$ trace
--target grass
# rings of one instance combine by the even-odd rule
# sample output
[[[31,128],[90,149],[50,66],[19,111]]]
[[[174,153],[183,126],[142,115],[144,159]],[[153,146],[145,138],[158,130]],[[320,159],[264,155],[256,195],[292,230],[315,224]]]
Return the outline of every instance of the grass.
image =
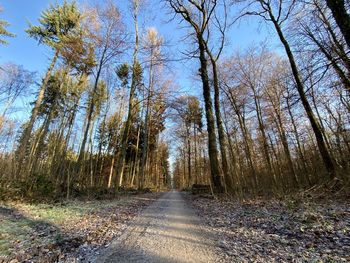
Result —
[[[10,218],[6,218],[1,220],[0,229],[0,255],[3,256],[9,255],[11,250],[12,245],[16,243],[20,243],[25,244],[26,238],[27,240],[34,224],[33,221],[23,218],[14,220]]]
[[[98,201],[71,201],[63,203],[51,204],[33,204],[13,202],[5,203],[0,204],[0,258],[9,255],[15,249],[19,249],[24,250],[28,247],[38,242],[48,242],[57,239],[61,236],[61,227],[68,224],[72,225],[76,222],[80,221],[83,217],[93,212],[114,207],[128,204],[128,198]],[[45,235],[45,239],[39,238],[41,234]],[[49,230],[50,229],[52,233],[41,233]]]

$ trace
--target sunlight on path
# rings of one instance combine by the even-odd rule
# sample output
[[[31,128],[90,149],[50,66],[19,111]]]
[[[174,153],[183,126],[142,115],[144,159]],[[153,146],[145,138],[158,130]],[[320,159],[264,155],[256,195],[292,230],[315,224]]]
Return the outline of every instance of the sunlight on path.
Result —
[[[114,262],[176,262],[180,263],[189,262],[218,262],[215,251],[215,244],[211,237],[211,233],[206,231],[201,225],[199,219],[191,208],[186,205],[181,193],[176,191],[172,191],[165,194],[145,210],[140,216],[136,218],[123,235],[110,245],[110,246],[100,258],[96,259],[96,262],[103,262],[107,263]]]

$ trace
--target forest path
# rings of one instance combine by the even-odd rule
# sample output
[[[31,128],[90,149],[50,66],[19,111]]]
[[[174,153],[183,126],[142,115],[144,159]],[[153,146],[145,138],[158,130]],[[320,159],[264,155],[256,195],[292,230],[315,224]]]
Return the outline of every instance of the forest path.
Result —
[[[220,262],[216,252],[216,245],[212,233],[207,230],[203,227],[199,218],[195,213],[193,209],[186,204],[182,193],[175,191],[170,191],[163,195],[146,209],[132,222],[123,234],[108,247],[101,257],[97,258],[95,262],[102,262],[106,263],[115,262],[162,262],[166,263],[205,262]]]

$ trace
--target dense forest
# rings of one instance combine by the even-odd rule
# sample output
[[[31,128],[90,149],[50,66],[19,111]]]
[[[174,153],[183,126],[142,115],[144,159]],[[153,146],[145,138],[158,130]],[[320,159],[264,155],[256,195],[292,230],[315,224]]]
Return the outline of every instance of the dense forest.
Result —
[[[159,191],[171,187],[186,189],[196,185],[209,185],[213,193],[225,193],[235,197],[288,194],[302,190],[325,188],[332,192],[350,187],[350,25],[349,2],[342,0],[281,1],[259,0],[244,1],[214,0],[160,0],[160,10],[179,24],[184,36],[184,50],[179,54],[174,54],[164,38],[152,24],[140,23],[140,17],[150,4],[142,0],[129,0],[129,13],[122,13],[114,1],[96,4],[80,4],[68,1],[52,4],[24,29],[28,37],[37,41],[38,45],[47,47],[51,56],[45,73],[41,76],[15,63],[2,64],[0,70],[0,144],[0,198],[18,197],[41,198],[68,198],[81,195],[102,195],[131,189]],[[278,49],[270,40],[237,49],[227,40],[233,26],[253,17],[269,28],[271,39],[278,42]],[[183,59],[192,64],[192,75],[195,93],[181,93],[175,88],[178,84],[172,69],[174,61]],[[8,21],[0,20],[1,45],[10,45],[15,35],[10,32]],[[20,102],[30,100],[29,115],[18,113]]]

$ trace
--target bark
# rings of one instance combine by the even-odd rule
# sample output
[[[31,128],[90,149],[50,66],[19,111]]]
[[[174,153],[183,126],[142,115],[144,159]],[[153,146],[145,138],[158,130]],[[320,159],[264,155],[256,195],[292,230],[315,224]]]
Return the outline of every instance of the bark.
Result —
[[[350,15],[348,14],[346,9],[344,0],[326,0],[327,5],[331,11],[334,18],[340,30],[341,31],[348,46],[350,49]]]
[[[201,34],[197,34],[197,38],[199,47],[200,57],[199,56],[200,62],[200,74],[202,82],[203,88],[203,94],[204,98],[206,115],[208,136],[208,150],[210,163],[212,184],[215,192],[219,192],[219,193],[223,192],[223,188],[221,183],[219,166],[218,157],[217,143],[215,127],[215,122],[213,112],[213,108],[210,90],[208,72],[207,66],[208,62],[205,54],[205,47],[204,40]]]
[[[320,125],[313,112],[305,93],[305,89],[300,76],[299,70],[298,68],[289,44],[285,37],[279,24],[272,13],[271,9],[267,10],[277,32],[278,36],[284,47],[288,57],[294,78],[296,83],[296,87],[300,97],[301,101],[306,113],[310,123],[317,142],[317,145],[321,156],[326,169],[328,173],[331,178],[335,178],[336,176],[335,171],[335,167],[328,150],[326,146],[325,140],[323,135],[321,129]]]

